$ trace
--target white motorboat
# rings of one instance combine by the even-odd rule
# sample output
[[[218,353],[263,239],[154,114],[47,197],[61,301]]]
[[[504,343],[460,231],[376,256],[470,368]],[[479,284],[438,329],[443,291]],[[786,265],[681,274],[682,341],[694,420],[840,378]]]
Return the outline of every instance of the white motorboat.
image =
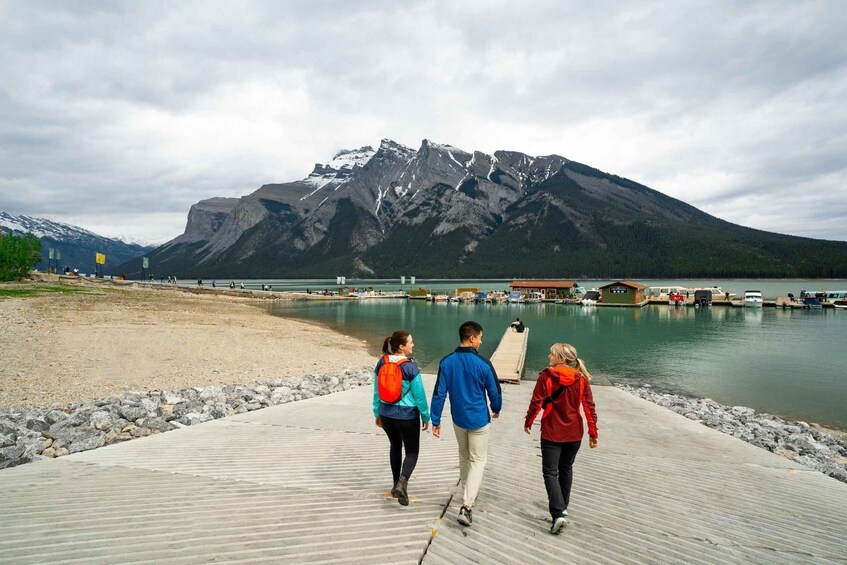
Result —
[[[526,297],[524,297],[524,303],[541,303],[544,298],[544,294],[537,291],[533,291],[528,293]]]
[[[743,302],[745,307],[754,307],[761,308],[763,305],[763,297],[761,291],[755,290],[745,290]]]

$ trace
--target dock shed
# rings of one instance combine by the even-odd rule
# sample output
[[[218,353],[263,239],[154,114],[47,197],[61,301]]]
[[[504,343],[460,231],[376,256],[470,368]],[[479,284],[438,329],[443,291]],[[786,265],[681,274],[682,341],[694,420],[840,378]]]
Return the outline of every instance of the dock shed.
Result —
[[[646,295],[647,286],[628,280],[620,280],[600,287],[601,296],[602,298],[599,305],[610,306],[628,306],[637,307],[644,306],[649,301]]]
[[[546,299],[562,299],[573,298],[578,285],[574,281],[564,280],[515,280],[510,285],[510,289],[519,291],[525,295],[531,292],[539,292],[543,293]]]

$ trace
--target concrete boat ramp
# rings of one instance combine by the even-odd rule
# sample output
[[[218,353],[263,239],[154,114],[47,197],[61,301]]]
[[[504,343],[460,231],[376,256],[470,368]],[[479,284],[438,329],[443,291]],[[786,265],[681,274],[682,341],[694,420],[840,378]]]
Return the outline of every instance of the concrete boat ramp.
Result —
[[[253,412],[53,460],[45,460],[0,471],[0,563],[389,563],[843,563],[847,562],[847,485],[713,430],[612,387],[595,387],[601,447],[590,451],[585,441],[577,459],[568,526],[560,536],[549,535],[545,493],[541,477],[538,425],[528,437],[521,428],[532,385],[526,382],[516,386],[504,385],[505,401],[501,418],[493,422],[488,466],[471,528],[463,528],[455,520],[460,502],[456,446],[448,420],[441,440],[424,433],[420,462],[410,482],[411,506],[402,507],[386,495],[390,487],[387,440],[370,415],[371,390],[366,387]],[[435,378],[426,376],[429,391]]]

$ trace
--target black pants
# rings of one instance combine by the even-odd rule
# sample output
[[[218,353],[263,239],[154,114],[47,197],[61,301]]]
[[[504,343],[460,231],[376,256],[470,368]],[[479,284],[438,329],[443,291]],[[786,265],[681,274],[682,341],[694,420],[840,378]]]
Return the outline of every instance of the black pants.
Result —
[[[542,462],[542,471],[546,489],[548,494],[549,510],[553,518],[559,516],[568,508],[573,476],[572,466],[582,441],[558,443],[541,438]]]
[[[409,420],[403,420],[380,416],[382,428],[388,436],[390,443],[390,462],[394,483],[396,483],[401,475],[409,480],[417,462],[420,443],[420,420],[417,418]],[[405,446],[405,459],[401,452]]]

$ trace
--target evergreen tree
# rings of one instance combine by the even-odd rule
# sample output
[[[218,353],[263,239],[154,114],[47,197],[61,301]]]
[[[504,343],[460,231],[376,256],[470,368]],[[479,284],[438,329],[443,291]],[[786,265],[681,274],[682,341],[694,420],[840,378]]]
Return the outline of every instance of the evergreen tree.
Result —
[[[22,236],[17,236],[5,233],[0,229],[0,281],[19,280],[26,276],[29,272],[41,259],[41,246],[39,238],[29,233]]]

